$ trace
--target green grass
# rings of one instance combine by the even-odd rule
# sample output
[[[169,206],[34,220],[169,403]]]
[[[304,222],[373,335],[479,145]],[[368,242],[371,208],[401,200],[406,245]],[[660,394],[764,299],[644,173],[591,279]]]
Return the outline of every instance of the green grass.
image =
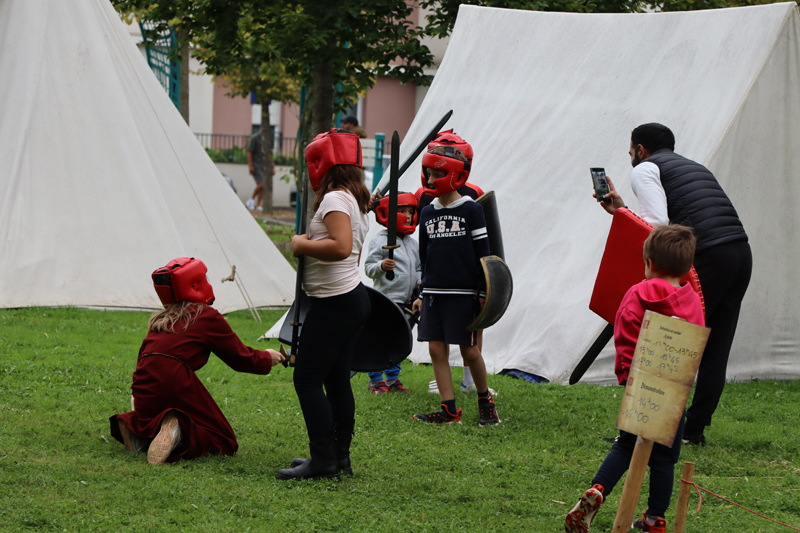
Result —
[[[297,258],[292,255],[291,248],[291,240],[295,233],[293,225],[268,223],[260,218],[256,218],[256,220],[269,237],[273,243],[288,261],[292,268],[297,269]]]
[[[240,447],[237,455],[155,466],[148,465],[143,454],[128,453],[109,434],[108,416],[129,410],[131,376],[148,317],[147,313],[31,308],[0,312],[0,531],[197,531],[220,532],[269,531],[563,531],[563,517],[587,486],[609,447],[600,438],[612,435],[621,389],[595,386],[534,385],[502,376],[490,376],[490,386],[499,392],[498,409],[503,422],[499,427],[478,428],[475,396],[457,394],[465,413],[462,425],[434,427],[411,420],[412,413],[434,409],[438,398],[426,392],[431,368],[404,363],[401,377],[413,394],[375,397],[367,393],[365,374],[353,378],[357,407],[357,432],[352,449],[355,476],[337,482],[282,482],[274,479],[275,472],[308,451],[303,422],[291,381],[292,370],[278,367],[271,376],[238,375],[214,357],[198,374],[237,431]],[[728,385],[705,448],[684,448],[681,459],[697,462],[695,481],[705,487],[781,521],[800,526],[798,442],[800,382],[755,382]],[[695,516],[696,496],[692,496],[688,532],[777,532],[785,529],[705,494],[702,511]],[[234,328],[249,345],[268,328],[241,311],[227,317]],[[620,485],[599,512],[592,531],[610,531],[621,491]],[[261,311],[267,322],[277,320],[280,311]],[[672,530],[675,497],[667,517]],[[259,347],[275,346],[274,341],[257,343]]]

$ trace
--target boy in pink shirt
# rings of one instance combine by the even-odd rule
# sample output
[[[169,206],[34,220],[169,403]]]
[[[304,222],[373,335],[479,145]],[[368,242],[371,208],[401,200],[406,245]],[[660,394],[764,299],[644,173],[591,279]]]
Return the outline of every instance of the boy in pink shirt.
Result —
[[[688,282],[680,287],[680,279],[690,270],[693,261],[696,241],[691,229],[681,225],[657,226],[644,243],[645,280],[629,289],[623,299],[617,312],[614,325],[615,356],[615,373],[621,385],[626,384],[645,311],[649,310],[668,316],[677,317],[701,326],[705,325],[703,307],[699,297]],[[620,435],[593,480],[591,488],[587,490],[565,520],[565,532],[570,533],[587,533],[598,509],[628,468],[637,436],[620,430]],[[684,423],[682,419],[672,448],[658,444],[654,445],[649,462],[650,472],[650,490],[647,510],[642,518],[634,521],[633,528],[653,533],[666,533],[665,512],[669,505],[673,484],[674,466],[679,457]]]

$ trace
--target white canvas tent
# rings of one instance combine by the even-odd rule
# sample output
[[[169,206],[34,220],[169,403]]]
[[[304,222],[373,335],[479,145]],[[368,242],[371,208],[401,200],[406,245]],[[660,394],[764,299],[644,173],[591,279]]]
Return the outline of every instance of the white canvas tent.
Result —
[[[235,283],[221,283],[235,264],[237,276],[256,306],[288,305],[293,299],[294,272],[249,214],[202,149],[146,63],[108,0],[5,0],[0,3],[0,169],[0,307],[68,305],[131,308],[156,308],[160,306],[149,276],[154,269],[179,256],[195,256],[206,262],[217,299],[214,307],[224,312],[248,307]]]
[[[604,166],[631,209],[639,209],[629,184],[630,161],[627,152],[632,128],[645,122],[668,124],[677,137],[676,152],[709,166],[731,198],[749,235],[754,257],[753,277],[744,303],[728,370],[728,379],[776,378],[789,379],[800,377],[800,285],[795,280],[800,249],[797,239],[800,163],[800,19],[795,2],[762,6],[707,11],[648,14],[573,14],[515,11],[462,5],[444,60],[401,148],[401,161],[447,109],[455,111],[448,125],[474,146],[472,182],[497,193],[508,263],[514,274],[514,296],[505,318],[484,333],[484,355],[490,372],[517,368],[562,384],[606,324],[587,308],[611,219],[593,200],[589,167]],[[584,381],[614,383],[612,349],[607,347]],[[420,160],[400,180],[400,191],[418,189]],[[413,361],[428,361],[426,345],[415,345]]]

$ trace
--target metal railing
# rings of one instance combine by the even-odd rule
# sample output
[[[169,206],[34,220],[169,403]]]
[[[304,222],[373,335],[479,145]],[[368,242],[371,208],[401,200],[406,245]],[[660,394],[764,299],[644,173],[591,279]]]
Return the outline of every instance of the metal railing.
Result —
[[[207,149],[222,150],[230,149],[236,147],[246,150],[250,137],[249,135],[216,134],[204,133],[195,133],[196,138],[203,148]],[[276,132],[273,141],[273,153],[282,155],[287,157],[291,157],[295,155],[297,140],[293,137],[284,137],[280,132]]]
[[[195,133],[196,138],[203,148],[207,149],[222,150],[229,149],[236,147],[246,150],[250,137],[251,136],[245,135],[217,134],[199,133]]]

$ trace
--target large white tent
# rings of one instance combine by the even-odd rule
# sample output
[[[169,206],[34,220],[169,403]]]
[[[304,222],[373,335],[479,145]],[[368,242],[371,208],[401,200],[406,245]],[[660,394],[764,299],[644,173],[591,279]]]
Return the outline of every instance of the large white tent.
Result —
[[[0,176],[0,307],[68,305],[131,308],[159,308],[149,274],[176,256],[195,256],[206,262],[217,299],[215,307],[223,312],[246,308],[245,291],[256,306],[288,305],[293,299],[294,272],[222,178],[157,81],[108,0],[3,0],[0,4]],[[234,266],[244,292],[233,283],[221,283]]]
[[[514,276],[514,296],[505,318],[484,333],[484,357],[491,372],[517,368],[563,384],[606,323],[587,308],[612,218],[593,200],[589,167],[604,166],[624,199],[635,212],[639,207],[629,185],[630,160],[627,154],[632,128],[645,122],[668,124],[677,137],[676,152],[709,166],[731,198],[748,232],[754,256],[754,272],[744,303],[728,370],[728,379],[776,378],[789,379],[800,377],[800,285],[795,281],[800,251],[797,208],[800,200],[800,95],[800,19],[795,2],[762,6],[707,11],[642,14],[572,14],[516,11],[462,5],[445,57],[401,149],[401,161],[447,109],[455,110],[449,126],[471,143],[475,152],[471,180],[486,190],[497,191],[507,259]],[[584,381],[614,383],[612,349],[607,346]],[[416,190],[419,185],[419,160],[400,180],[400,190]],[[411,360],[427,362],[427,347],[417,342]]]

